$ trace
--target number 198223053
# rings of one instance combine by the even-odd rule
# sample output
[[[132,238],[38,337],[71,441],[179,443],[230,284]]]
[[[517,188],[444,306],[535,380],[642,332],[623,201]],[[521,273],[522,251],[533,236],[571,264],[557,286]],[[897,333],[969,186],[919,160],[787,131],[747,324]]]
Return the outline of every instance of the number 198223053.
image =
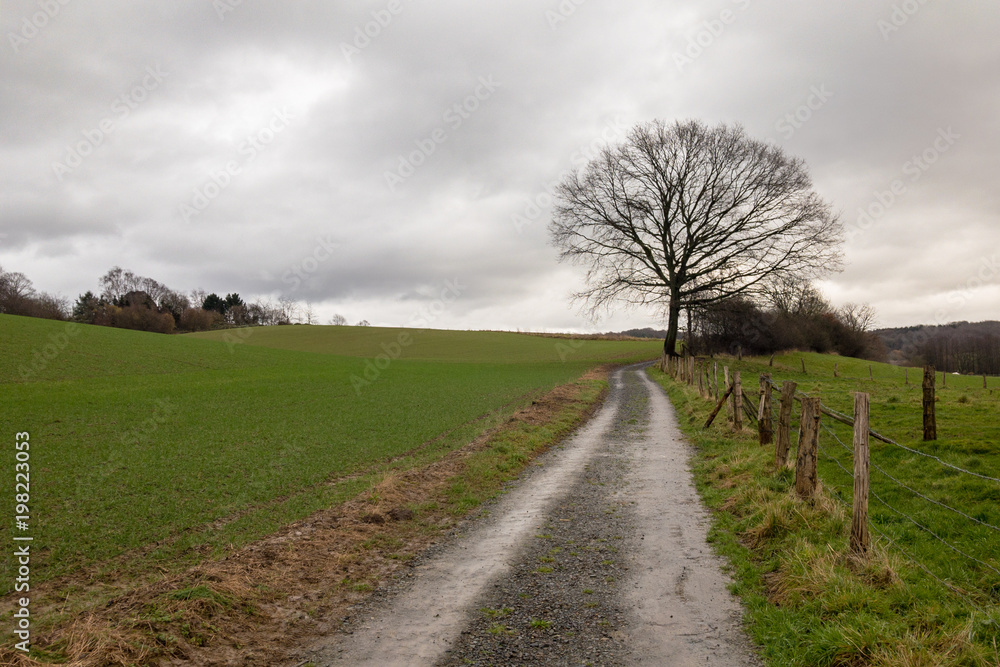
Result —
[[[16,518],[18,529],[27,530],[27,523],[29,519],[30,483],[30,468],[29,464],[30,454],[29,434],[25,431],[15,434],[15,500],[16,504],[15,509]]]

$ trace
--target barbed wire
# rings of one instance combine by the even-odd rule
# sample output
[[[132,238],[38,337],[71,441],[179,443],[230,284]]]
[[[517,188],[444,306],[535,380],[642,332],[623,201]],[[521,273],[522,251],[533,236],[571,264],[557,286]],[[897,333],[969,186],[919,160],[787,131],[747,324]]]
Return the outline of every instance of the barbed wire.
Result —
[[[992,619],[993,615],[952,583],[940,577],[913,556],[895,540],[869,520],[870,528],[914,565],[927,574],[944,587],[961,598],[986,617]],[[908,521],[937,540],[949,549],[969,560],[999,575],[1000,569],[963,551],[911,516],[889,504],[871,488],[869,493],[884,507]],[[928,497],[912,488],[889,473],[877,464],[869,462],[878,472],[902,488],[922,499],[942,508],[956,513],[978,524],[1000,533],[1000,528],[971,516],[946,504]],[[948,468],[977,478],[1000,483],[1000,479],[974,472],[949,463],[936,456],[903,445],[870,429],[871,434],[886,443],[917,455],[931,459]],[[824,459],[833,463],[850,479],[854,480],[854,475],[839,459],[828,452],[821,444],[817,446]],[[820,423],[839,446],[853,455],[853,448],[847,445],[826,422]],[[748,396],[749,392],[743,394],[743,408],[751,419],[755,418],[759,409]],[[855,423],[854,419],[821,403],[821,407],[837,418],[850,425]],[[848,508],[852,507],[835,486],[828,486],[831,496]],[[780,416],[772,402],[772,416],[776,424]],[[795,392],[798,397],[809,397],[804,392]],[[782,389],[772,380],[772,387]]]
[[[934,460],[940,464],[961,473],[993,482],[1000,483],[1000,478],[993,477],[968,470],[947,462],[934,455],[923,452],[901,444],[896,441],[870,429],[870,433],[883,442],[902,449],[911,453]],[[822,403],[822,408],[842,419],[854,423],[854,418],[844,414]],[[808,397],[808,395],[802,392],[796,392],[796,396],[803,397]],[[781,388],[772,380],[772,387]]]
[[[926,501],[957,514],[976,523],[999,533],[1000,533],[1000,528],[994,525],[971,516],[959,510],[937,500],[930,498],[902,482],[887,472],[880,466],[876,463],[870,462],[870,466],[874,468],[883,475],[903,488]]]
[[[869,489],[870,495],[875,498],[883,505],[895,513],[906,519],[922,530],[926,532],[953,551],[967,558],[1000,575],[1000,570],[985,562],[966,553],[943,538],[929,528],[923,525],[914,518],[890,505],[874,491]]]
[[[924,564],[914,557],[895,540],[869,520],[869,527],[887,542],[890,546],[898,551],[911,563],[923,571],[947,589],[960,597],[978,611],[988,618],[993,618],[993,614],[989,612],[956,586],[937,575]],[[820,446],[819,450],[825,458],[836,465],[853,480],[854,476],[851,471],[847,470],[837,458],[832,456]],[[834,498],[847,508],[851,508],[851,504],[844,498],[836,487],[828,486],[826,488]],[[969,558],[995,570],[988,565],[970,556],[950,545],[941,538],[935,535],[940,540],[948,546]],[[897,512],[882,499],[873,493],[884,505]]]
[[[869,465],[887,478],[896,484],[918,497],[930,503],[959,515],[977,524],[981,525],[994,531],[1000,533],[1000,527],[994,525],[990,523],[971,516],[962,511],[947,504],[929,497],[914,489],[891,474],[878,464],[870,460]],[[848,451],[853,455],[853,450],[838,436],[836,432],[825,423],[821,424],[842,448]]]
[[[889,545],[900,553],[910,562],[919,568],[947,589],[962,598],[974,608],[988,618],[993,619],[993,614],[988,611],[977,603],[970,597],[951,583],[943,579],[937,575],[924,564],[914,557],[895,540],[876,526],[874,523],[869,522],[869,527],[881,537],[887,541]]]
[[[822,445],[818,445],[818,450],[829,460],[834,463],[853,480],[854,478],[854,473],[850,471],[835,457],[826,452]]]

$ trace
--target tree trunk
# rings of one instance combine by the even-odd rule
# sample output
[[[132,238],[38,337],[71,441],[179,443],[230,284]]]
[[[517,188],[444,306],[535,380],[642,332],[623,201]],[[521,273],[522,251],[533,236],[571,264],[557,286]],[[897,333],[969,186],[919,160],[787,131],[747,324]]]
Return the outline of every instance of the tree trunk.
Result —
[[[671,357],[677,357],[677,341],[679,326],[679,318],[681,310],[680,305],[677,299],[672,298],[670,304],[669,309],[668,328],[664,343],[664,353]]]

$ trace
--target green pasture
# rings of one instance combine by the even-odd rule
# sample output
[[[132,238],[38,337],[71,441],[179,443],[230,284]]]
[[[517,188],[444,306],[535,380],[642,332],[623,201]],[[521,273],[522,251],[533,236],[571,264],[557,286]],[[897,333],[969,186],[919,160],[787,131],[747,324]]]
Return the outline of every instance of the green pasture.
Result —
[[[325,334],[296,339],[313,327],[285,327],[196,336],[170,336],[0,315],[0,404],[9,445],[5,497],[13,497],[14,433],[30,432],[32,580],[43,581],[88,566],[102,566],[116,556],[142,550],[146,559],[169,567],[219,549],[252,541],[290,522],[358,493],[381,470],[429,461],[466,442],[553,386],[573,380],[588,368],[604,362],[653,358],[657,342],[573,341],[506,334],[315,327],[320,333],[342,328],[351,344]],[[377,358],[403,332],[413,337],[398,355]],[[10,571],[10,550],[5,550],[4,565]],[[296,340],[282,345],[282,335]],[[477,352],[475,337],[484,337]]]

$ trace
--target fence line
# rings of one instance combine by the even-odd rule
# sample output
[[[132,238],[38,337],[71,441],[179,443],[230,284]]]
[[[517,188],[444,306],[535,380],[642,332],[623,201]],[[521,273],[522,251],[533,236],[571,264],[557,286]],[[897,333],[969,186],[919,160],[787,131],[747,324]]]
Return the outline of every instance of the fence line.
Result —
[[[857,450],[859,434],[867,428],[868,435],[889,445],[926,458],[956,472],[986,481],[1000,483],[1000,479],[968,470],[947,462],[937,456],[908,447],[871,429],[867,421],[867,399],[855,406],[855,411],[862,410],[864,419],[860,426],[855,427],[855,449],[845,443],[831,426],[821,419],[820,423],[838,446],[848,451],[853,459],[858,451],[863,453],[865,463],[855,463],[856,469],[865,477],[859,478],[823,446],[817,443],[817,448],[823,459],[836,465],[849,479],[856,480],[855,495],[859,494],[858,488],[865,489],[861,493],[866,497],[870,495],[891,512],[905,519],[914,526],[932,537],[955,553],[1000,576],[1000,569],[968,553],[913,517],[890,504],[880,495],[868,487],[868,466],[872,467],[887,480],[927,503],[958,515],[996,533],[1000,533],[1000,527],[972,516],[943,502],[931,498],[903,482],[876,463],[868,461],[866,443],[861,450]],[[919,561],[884,531],[867,519],[865,501],[859,514],[858,498],[854,500],[855,523],[861,521],[901,553],[905,558],[945,587],[958,595],[977,610],[989,617],[994,617],[959,588],[937,575],[925,564]],[[733,407],[754,422],[765,413],[765,383],[778,390],[782,388],[767,375],[761,374],[760,406],[755,406],[752,398],[744,392],[740,404],[736,409],[736,395],[733,396]],[[821,413],[844,425],[855,426],[857,420],[824,405],[815,398],[811,410],[818,404]],[[706,430],[734,389],[731,384],[706,426]],[[836,499],[847,507],[851,507],[835,486],[828,488]],[[793,402],[811,398],[803,392],[795,392]],[[771,402],[772,423],[777,424],[780,420],[774,417],[777,407]],[[868,550],[867,532],[863,538],[865,544],[858,547],[862,553]],[[852,531],[852,550],[855,549],[855,537]],[[766,429],[761,426],[761,439]],[[804,474],[817,474],[807,470]],[[856,486],[861,479],[862,487]],[[800,425],[800,447],[802,433]],[[730,369],[725,368],[727,377]],[[709,399],[714,398],[709,391]]]
[[[992,618],[993,615],[958,587],[938,576],[923,563],[918,560],[913,556],[894,539],[873,523],[869,523],[869,527],[894,548],[908,561],[930,576],[949,591],[959,596],[979,612],[988,618]],[[827,453],[821,446],[820,451],[824,454],[826,459],[836,465],[846,474],[853,479],[855,475],[850,471],[837,459]],[[834,487],[827,487],[835,499],[850,510],[852,505],[845,500],[838,489]],[[884,506],[899,512],[876,496]]]
[[[901,444],[896,441],[871,429],[869,434],[882,442],[926,458],[934,460],[941,465],[961,473],[985,480],[1000,483],[1000,478],[973,472],[947,462],[938,457]],[[854,419],[827,406],[823,405],[823,413],[850,426],[854,426]],[[796,398],[809,397],[804,392],[796,392]],[[781,389],[776,383],[772,382],[772,386]]]
[[[890,480],[900,487],[910,492],[916,496],[928,502],[957,514],[967,519],[992,530],[1000,533],[1000,527],[994,525],[971,516],[951,506],[931,498],[912,488],[889,473],[876,463],[870,463],[871,467],[875,469]],[[853,452],[828,425],[823,424],[824,427],[840,446],[853,454]]]

